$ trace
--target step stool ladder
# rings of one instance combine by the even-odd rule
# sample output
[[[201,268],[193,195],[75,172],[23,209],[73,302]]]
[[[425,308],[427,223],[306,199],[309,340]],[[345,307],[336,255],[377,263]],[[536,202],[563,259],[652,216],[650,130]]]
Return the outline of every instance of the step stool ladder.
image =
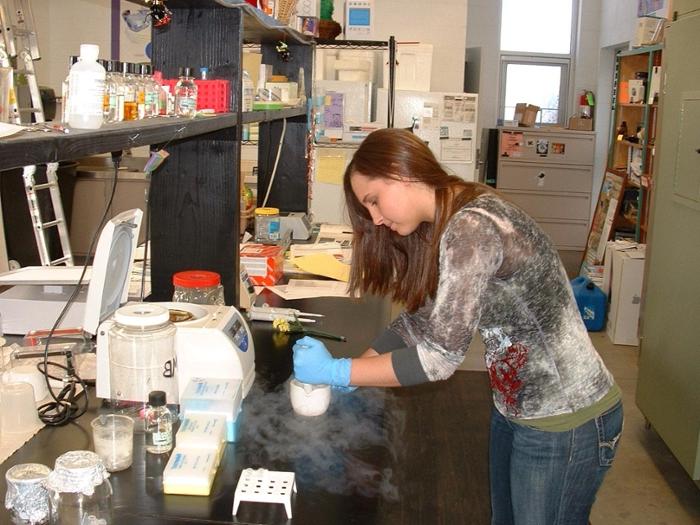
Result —
[[[14,124],[20,124],[20,115],[17,103],[16,93],[14,87],[14,72],[12,65],[11,58],[16,56],[13,27],[7,11],[5,7],[4,2],[0,1],[0,67],[9,69],[9,78],[7,79],[10,85],[8,100],[5,101],[5,107],[0,115],[0,121],[5,121]]]
[[[15,123],[31,123],[32,119],[37,123],[45,123],[45,117],[33,61],[41,59],[31,8],[28,0],[0,0],[0,12],[4,12],[3,19],[4,32],[9,58],[15,58],[16,65],[15,70],[15,75],[23,75],[29,90],[31,107],[19,107]],[[13,38],[15,43],[7,45]],[[7,6],[12,3],[12,8]]]
[[[23,179],[36,242],[42,266],[55,266],[63,264],[70,266],[74,265],[67,226],[65,220],[57,178],[58,162],[47,163],[46,172],[47,183],[35,184],[36,165],[25,166],[23,170]],[[48,189],[54,213],[54,219],[45,223],[40,209],[38,192]],[[57,229],[63,255],[55,260],[51,260],[49,249],[47,234],[52,227]]]
[[[16,124],[36,122],[45,123],[45,117],[33,61],[41,58],[29,0],[0,0],[0,19],[2,35],[0,42],[0,66],[11,68],[14,61],[13,75],[23,75],[29,90],[31,107],[23,108],[17,106],[17,94],[14,89],[11,93],[8,120]],[[46,183],[37,184],[35,178],[37,167],[33,165],[25,166],[23,170],[23,178],[30,216],[42,266],[55,266],[63,264],[73,266],[73,257],[57,179],[58,162],[47,163],[46,172]],[[62,256],[52,261],[49,249],[48,232],[55,227],[61,244]],[[48,189],[53,210],[53,220],[44,221],[41,211],[39,193]]]

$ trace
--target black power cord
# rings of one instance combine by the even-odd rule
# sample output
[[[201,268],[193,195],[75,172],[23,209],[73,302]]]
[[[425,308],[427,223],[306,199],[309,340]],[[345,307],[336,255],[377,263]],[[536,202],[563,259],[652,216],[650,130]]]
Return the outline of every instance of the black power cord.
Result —
[[[114,170],[111,192],[107,205],[89,246],[87,256],[82,271],[73,291],[56,320],[46,339],[43,354],[43,362],[37,364],[37,368],[43,374],[50,394],[53,400],[41,405],[38,410],[41,421],[49,426],[61,426],[79,417],[86,412],[88,407],[87,386],[84,380],[79,377],[74,368],[72,351],[65,351],[66,365],[48,361],[49,347],[55,331],[65,318],[67,312],[78,296],[87,270],[94,256],[94,249],[103,227],[106,223],[115,194],[118,176],[118,170],[121,162],[122,152],[112,152],[112,159]],[[49,365],[66,371],[64,378],[52,376],[49,372]],[[64,386],[58,394],[54,393],[50,383],[50,379],[63,382]],[[78,392],[78,384],[83,389]]]

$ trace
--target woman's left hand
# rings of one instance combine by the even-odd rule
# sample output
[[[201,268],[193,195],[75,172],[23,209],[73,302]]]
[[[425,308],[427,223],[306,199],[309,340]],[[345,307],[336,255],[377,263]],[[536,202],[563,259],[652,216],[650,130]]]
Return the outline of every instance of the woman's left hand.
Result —
[[[298,340],[293,347],[294,375],[299,381],[312,384],[326,384],[338,387],[348,387],[350,382],[351,358],[333,358],[323,343],[316,339],[307,336]]]

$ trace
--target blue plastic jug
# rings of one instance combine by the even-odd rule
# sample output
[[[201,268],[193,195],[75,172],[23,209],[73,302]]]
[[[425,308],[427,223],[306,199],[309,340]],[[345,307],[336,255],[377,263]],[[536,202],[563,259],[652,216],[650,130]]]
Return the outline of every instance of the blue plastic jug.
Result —
[[[591,280],[584,276],[579,276],[571,281],[572,286],[575,299],[585,325],[588,331],[599,331],[603,329],[605,322],[605,318],[607,303],[607,295],[595,285]]]

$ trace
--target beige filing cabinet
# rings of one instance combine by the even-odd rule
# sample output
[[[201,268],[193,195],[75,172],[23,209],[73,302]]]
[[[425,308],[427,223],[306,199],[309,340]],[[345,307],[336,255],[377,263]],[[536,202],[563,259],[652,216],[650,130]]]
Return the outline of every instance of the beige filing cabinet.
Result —
[[[107,157],[95,157],[81,160],[78,169],[73,199],[73,208],[70,232],[71,249],[75,255],[86,255],[91,242],[110,197],[114,175],[111,166],[111,159]],[[119,170],[118,181],[113,201],[108,216],[108,219],[123,211],[139,207],[146,214],[146,192],[148,185],[143,168],[147,159],[143,158],[124,156]],[[146,228],[142,227],[140,231],[139,243],[145,242]]]
[[[595,132],[539,128],[510,128],[504,127],[499,129],[499,156],[497,178],[497,188],[503,196],[519,206],[534,219],[549,236],[558,250],[568,271],[572,276],[578,273],[582,253],[585,248],[588,235],[593,174]]]

